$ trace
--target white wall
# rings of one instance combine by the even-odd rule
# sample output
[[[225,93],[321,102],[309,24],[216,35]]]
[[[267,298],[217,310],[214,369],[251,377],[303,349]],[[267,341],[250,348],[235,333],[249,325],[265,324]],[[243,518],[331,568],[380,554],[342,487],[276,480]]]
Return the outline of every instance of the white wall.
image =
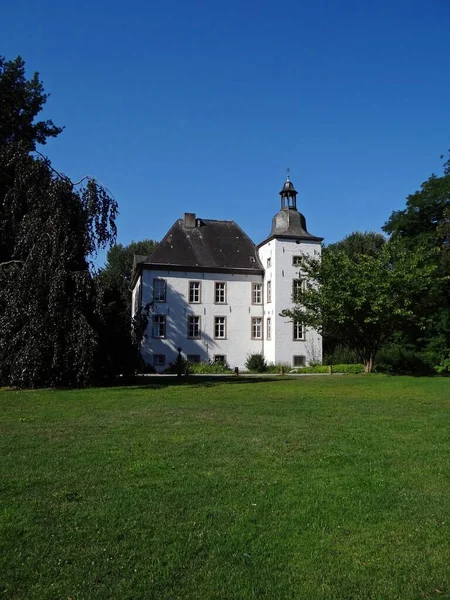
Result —
[[[306,330],[305,341],[293,340],[293,324],[279,315],[282,310],[293,307],[292,298],[292,292],[293,280],[303,278],[299,268],[293,265],[293,256],[304,254],[312,256],[321,256],[321,246],[319,242],[298,241],[294,239],[273,239],[259,249],[259,255],[263,265],[266,269],[264,289],[267,290],[267,281],[272,280],[272,302],[266,302],[264,308],[265,323],[268,316],[271,318],[272,340],[265,342],[265,354],[268,361],[277,363],[281,362],[293,364],[293,355],[304,355],[307,363],[322,360],[322,337],[314,330]],[[267,268],[267,260],[270,256],[271,260],[271,267]]]
[[[251,317],[263,317],[263,305],[251,305],[252,282],[262,283],[262,276],[256,275],[200,273],[156,270],[144,270],[142,276],[142,305],[153,302],[153,278],[164,278],[167,283],[166,303],[154,303],[154,313],[166,315],[166,339],[152,339],[151,315],[147,333],[141,349],[142,356],[147,363],[153,364],[153,354],[164,354],[166,358],[166,365],[158,370],[163,370],[176,359],[178,346],[182,348],[182,355],[199,354],[202,360],[213,360],[214,354],[226,355],[228,364],[233,368],[244,369],[246,355],[263,351],[263,340],[251,340]],[[188,339],[187,334],[187,318],[190,314],[201,316],[201,339]],[[201,281],[201,304],[190,304],[188,301],[189,281]],[[227,329],[226,339],[214,339],[214,316],[225,316]],[[215,281],[226,281],[226,304],[215,304]]]

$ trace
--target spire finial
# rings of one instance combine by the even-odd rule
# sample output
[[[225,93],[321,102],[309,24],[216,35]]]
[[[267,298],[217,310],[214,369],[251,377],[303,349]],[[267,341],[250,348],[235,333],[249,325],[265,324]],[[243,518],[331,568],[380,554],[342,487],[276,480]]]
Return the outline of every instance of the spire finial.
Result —
[[[290,168],[288,168],[286,169],[287,173],[287,181],[290,181]]]

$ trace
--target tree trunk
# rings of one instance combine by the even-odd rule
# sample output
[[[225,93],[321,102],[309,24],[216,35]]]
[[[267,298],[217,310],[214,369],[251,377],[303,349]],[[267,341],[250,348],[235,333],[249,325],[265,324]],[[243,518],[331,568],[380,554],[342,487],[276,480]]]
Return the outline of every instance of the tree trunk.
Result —
[[[367,357],[364,361],[364,367],[365,373],[371,373],[373,369],[374,359],[373,355],[369,357]]]

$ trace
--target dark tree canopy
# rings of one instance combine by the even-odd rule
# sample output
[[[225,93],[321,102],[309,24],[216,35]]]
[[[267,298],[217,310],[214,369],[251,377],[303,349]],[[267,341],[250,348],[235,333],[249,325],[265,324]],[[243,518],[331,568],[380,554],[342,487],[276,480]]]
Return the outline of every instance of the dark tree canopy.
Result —
[[[382,229],[391,236],[393,240],[402,241],[406,246],[413,247],[425,243],[435,246],[441,251],[441,262],[449,274],[450,272],[450,159],[445,162],[443,175],[439,177],[433,174],[429,179],[422,184],[421,189],[408,196],[405,209],[400,211],[394,211]]]
[[[35,73],[31,79],[27,80],[25,74],[25,63],[21,57],[8,61],[0,56],[0,146],[22,142],[28,150],[35,149],[36,144],[45,144],[48,137],[56,137],[63,129],[56,126],[51,120],[34,122],[36,117],[42,109],[48,97],[44,92],[43,85],[39,79],[39,74]]]
[[[104,318],[104,355],[107,359],[110,373],[132,374],[140,365],[138,328],[140,331],[140,323],[131,323],[131,281],[134,255],[142,255],[147,256],[154,250],[155,242],[149,239],[137,242],[132,242],[126,246],[119,244],[115,245],[108,251],[106,267],[99,273],[98,280],[101,286]]]
[[[84,179],[81,185],[75,185],[65,176],[57,173],[47,159],[34,155],[33,150],[37,143],[45,143],[46,138],[60,132],[50,121],[33,123],[47,97],[36,75],[31,81],[25,81],[23,61],[17,59],[8,63],[1,62],[0,79],[1,98],[5,109],[1,111],[0,138],[0,383],[18,386],[59,385],[84,385],[102,379],[103,369],[100,337],[103,317],[97,285],[92,276],[90,258],[100,249],[105,248],[115,241],[117,202],[92,179]]]
[[[406,209],[393,212],[383,229],[390,235],[392,240],[411,251],[420,246],[437,249],[435,253],[429,253],[429,261],[438,267],[441,278],[441,284],[425,297],[421,307],[428,316],[428,326],[425,331],[410,330],[404,332],[404,338],[407,342],[424,351],[429,350],[435,354],[435,362],[441,360],[446,356],[450,357],[450,194],[450,159],[444,163],[443,173],[440,177],[433,174],[424,182],[419,190],[407,197]]]

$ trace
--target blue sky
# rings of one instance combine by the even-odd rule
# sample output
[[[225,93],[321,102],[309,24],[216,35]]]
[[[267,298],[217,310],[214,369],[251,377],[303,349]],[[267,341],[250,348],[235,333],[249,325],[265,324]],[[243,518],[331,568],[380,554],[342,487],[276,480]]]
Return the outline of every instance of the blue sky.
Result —
[[[379,230],[394,209],[404,208],[405,200],[432,172],[441,173],[443,155],[450,146],[448,33],[450,24],[449,0],[380,0],[374,3],[344,0],[305,2],[188,1],[154,2],[15,0],[3,5],[0,24],[1,54],[10,59],[19,54],[25,59],[29,75],[37,69],[50,96],[44,114],[66,130],[45,148],[55,167],[77,180],[87,173],[96,177],[115,195],[120,207],[118,242],[149,238],[160,239],[175,219],[190,211],[204,218],[233,219],[258,243],[267,236],[288,166],[299,194],[298,207],[306,215],[309,231],[331,243],[356,230]]]

